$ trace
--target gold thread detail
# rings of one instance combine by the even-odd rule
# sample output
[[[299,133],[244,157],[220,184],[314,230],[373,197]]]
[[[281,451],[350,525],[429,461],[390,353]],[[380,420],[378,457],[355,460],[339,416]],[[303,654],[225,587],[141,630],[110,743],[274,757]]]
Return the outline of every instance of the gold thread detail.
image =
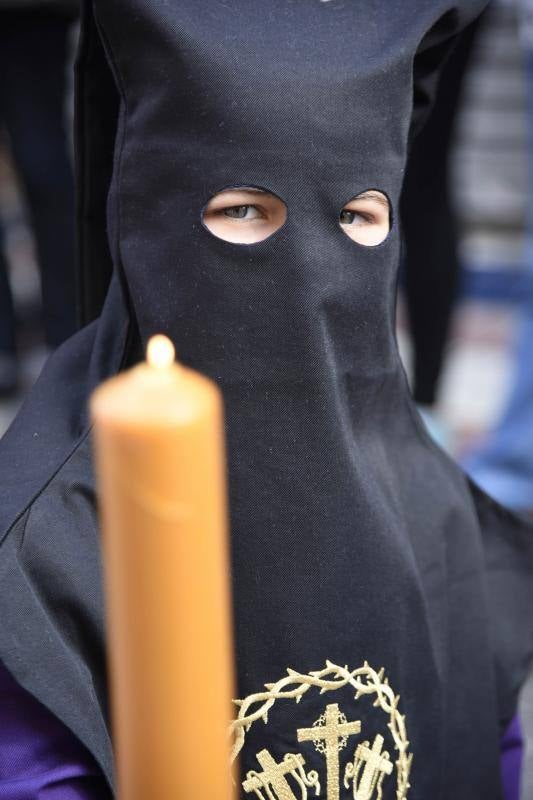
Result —
[[[361,732],[361,721],[348,722],[346,717],[340,710],[337,703],[327,705],[325,712],[311,727],[297,730],[297,737],[299,742],[310,741],[314,743],[316,750],[326,756],[328,800],[339,800],[339,753],[347,744],[349,736],[356,734]]]
[[[232,764],[243,747],[246,734],[255,721],[261,719],[267,724],[269,711],[279,699],[293,699],[297,704],[312,687],[318,688],[321,694],[339,689],[350,684],[355,691],[354,700],[358,700],[363,696],[375,695],[373,705],[389,715],[388,726],[398,755],[395,764],[397,771],[397,785],[396,796],[397,800],[406,800],[410,786],[409,779],[413,754],[408,752],[409,742],[407,735],[405,716],[400,713],[399,708],[400,697],[394,693],[383,668],[376,672],[365,660],[362,667],[350,671],[347,666],[341,667],[327,660],[323,669],[304,675],[288,667],[286,675],[276,682],[265,684],[266,691],[255,693],[242,700],[233,700],[238,710],[237,718],[230,724],[230,731],[234,738],[231,758]],[[360,759],[363,751],[359,751]]]
[[[307,800],[307,787],[314,788],[316,795],[320,795],[320,784],[317,772],[312,770],[307,775],[304,768],[305,760],[301,754],[286,753],[282,761],[278,765],[268,750],[264,749],[258,753],[256,757],[263,769],[261,773],[251,769],[247,774],[242,786],[247,793],[254,792],[261,800],[265,800],[261,789],[265,789],[268,800],[297,800],[284,776],[290,774],[296,780],[302,792],[302,800]]]
[[[377,790],[377,800],[382,800],[382,787],[385,776],[392,774],[393,768],[388,751],[382,751],[384,740],[381,735],[377,734],[371,749],[369,740],[360,743],[357,747],[354,756],[354,761],[346,764],[344,779],[344,787],[349,789],[349,781],[353,781],[353,794],[354,800],[371,800],[373,793]]]

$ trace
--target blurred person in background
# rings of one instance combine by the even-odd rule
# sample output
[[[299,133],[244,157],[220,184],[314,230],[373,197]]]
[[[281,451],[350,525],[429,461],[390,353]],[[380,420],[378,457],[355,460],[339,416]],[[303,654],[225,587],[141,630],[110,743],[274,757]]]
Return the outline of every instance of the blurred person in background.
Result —
[[[477,450],[466,459],[465,467],[479,485],[505,505],[518,511],[528,513],[533,512],[533,359],[531,351],[533,343],[533,0],[518,0],[520,15],[520,32],[523,43],[526,81],[526,114],[529,180],[525,261],[525,278],[514,357],[514,376],[505,408],[495,428]]]
[[[75,331],[75,302],[73,256],[74,250],[74,206],[73,179],[65,124],[66,68],[71,25],[78,13],[78,0],[0,0],[0,125],[7,133],[14,164],[25,193],[41,276],[45,341],[47,348],[54,349]],[[0,397],[14,393],[18,385],[16,315],[9,279],[2,231],[0,227]]]

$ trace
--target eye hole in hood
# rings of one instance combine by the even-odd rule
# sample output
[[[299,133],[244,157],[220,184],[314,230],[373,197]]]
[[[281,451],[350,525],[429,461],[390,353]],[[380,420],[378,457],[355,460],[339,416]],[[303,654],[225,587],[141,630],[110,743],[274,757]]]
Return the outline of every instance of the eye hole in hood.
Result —
[[[264,189],[247,186],[226,188],[213,196],[204,207],[202,214],[202,223],[215,236],[231,243],[242,244],[253,244],[265,240],[283,226],[287,218],[287,208],[284,202],[276,195]],[[391,224],[390,204],[386,195],[379,190],[369,189],[350,199],[341,209],[338,220],[342,231],[357,243],[366,246],[376,246],[385,240],[390,230]]]
[[[202,223],[214,236],[232,243],[243,244],[252,244],[265,240],[285,224],[287,216],[286,204],[277,196],[265,190],[253,187],[234,187],[222,191],[213,196],[202,211]]]
[[[342,208],[339,215],[339,224],[344,233],[357,243],[366,246],[375,246],[381,244],[388,236],[391,226],[391,212],[389,200],[383,192],[373,189],[369,189],[352,198]]]

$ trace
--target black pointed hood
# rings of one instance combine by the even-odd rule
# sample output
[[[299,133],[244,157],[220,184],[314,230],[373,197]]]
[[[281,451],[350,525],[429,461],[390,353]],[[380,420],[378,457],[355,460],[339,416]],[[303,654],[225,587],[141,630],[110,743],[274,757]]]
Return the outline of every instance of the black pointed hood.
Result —
[[[19,459],[4,513],[4,594],[0,655],[14,675],[78,733],[110,775],[111,759],[106,730],[101,603],[90,440],[84,408],[92,385],[136,358],[151,333],[169,334],[182,361],[218,381],[226,409],[239,703],[236,707],[235,744],[241,759],[243,797],[268,787],[274,764],[287,766],[281,787],[297,796],[298,780],[329,797],[350,797],[374,746],[384,798],[498,798],[498,738],[512,712],[531,649],[528,616],[518,612],[533,598],[533,577],[528,567],[532,531],[472,490],[460,470],[429,441],[413,408],[394,339],[394,312],[399,243],[397,208],[410,136],[424,115],[439,66],[455,34],[484,4],[448,1],[361,4],[355,0],[204,3],[187,0],[103,0],[88,15],[78,103],[82,295],[86,318],[98,311],[109,273],[115,276],[99,319],[58,352],[2,447],[1,468]],[[275,193],[287,205],[287,222],[267,240],[253,245],[234,245],[216,238],[201,224],[202,208],[216,192],[231,186],[254,186]],[[381,244],[370,248],[351,241],[338,227],[338,212],[349,199],[370,188],[386,194],[392,210],[391,232]],[[493,580],[499,551],[505,552],[506,577]],[[521,620],[503,641],[499,633],[513,615]],[[319,732],[329,725],[340,731],[335,743]],[[70,694],[62,692],[58,676],[69,678]],[[107,203],[106,236],[101,213]]]

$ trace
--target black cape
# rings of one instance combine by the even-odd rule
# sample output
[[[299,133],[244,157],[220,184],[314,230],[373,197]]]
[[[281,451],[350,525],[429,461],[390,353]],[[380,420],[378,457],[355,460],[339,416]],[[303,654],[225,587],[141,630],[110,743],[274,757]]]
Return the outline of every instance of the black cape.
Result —
[[[77,91],[77,144],[80,287],[84,318],[95,319],[55,353],[0,447],[2,498],[0,509],[0,658],[18,681],[64,722],[91,751],[112,784],[112,757],[105,684],[105,653],[98,532],[87,401],[91,390],[103,379],[138,359],[149,335],[162,331],[174,340],[180,360],[218,381],[226,410],[238,690],[234,743],[241,760],[243,796],[304,797],[304,790],[328,798],[365,797],[363,774],[381,781],[384,800],[493,799],[500,797],[499,738],[512,716],[533,648],[533,529],[488,499],[428,437],[413,407],[397,351],[394,314],[399,235],[396,213],[409,140],[426,112],[440,66],[457,32],[480,11],[483,2],[452,0],[330,0],[208,0],[96,0],[85,5]],[[281,197],[289,209],[285,226],[257,245],[234,245],[215,238],[200,223],[202,207],[217,190],[238,185],[263,187]],[[392,231],[381,245],[366,248],[348,239],[338,227],[338,212],[351,197],[369,188],[385,191],[393,209]]]

